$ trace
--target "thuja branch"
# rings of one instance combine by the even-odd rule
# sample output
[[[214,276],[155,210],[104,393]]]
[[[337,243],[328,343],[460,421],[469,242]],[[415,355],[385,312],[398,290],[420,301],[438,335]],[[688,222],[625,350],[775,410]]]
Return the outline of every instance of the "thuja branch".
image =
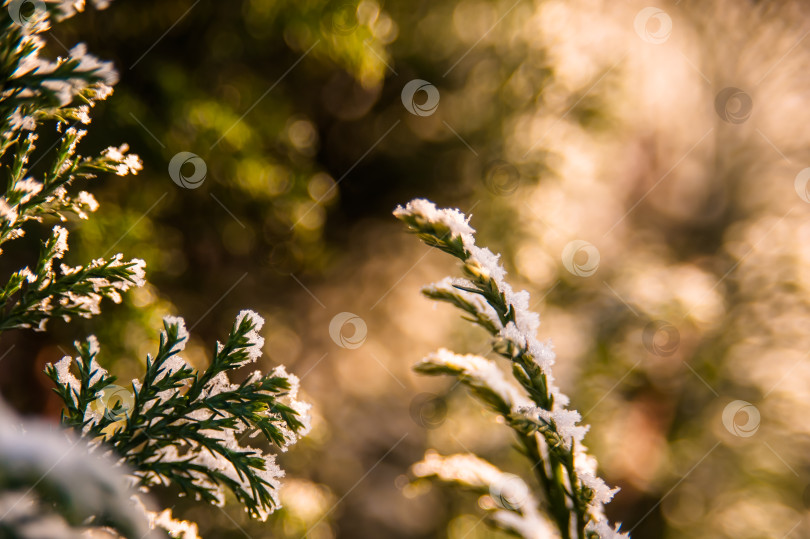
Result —
[[[488,407],[502,416],[517,435],[524,453],[529,459],[544,495],[544,504],[563,539],[625,538],[629,536],[611,527],[604,515],[603,504],[608,503],[618,489],[610,489],[596,475],[596,461],[586,453],[581,442],[588,428],[578,424],[581,418],[578,412],[566,408],[570,400],[555,385],[551,369],[555,357],[550,345],[536,340],[540,317],[529,310],[529,295],[527,291],[515,292],[505,280],[506,273],[495,254],[475,244],[474,230],[460,211],[438,208],[427,200],[414,200],[405,207],[398,207],[394,215],[407,224],[410,230],[428,245],[438,248],[460,260],[465,278],[446,279],[422,290],[428,297],[453,304],[465,313],[465,318],[483,328],[493,337],[493,351],[510,362],[512,376],[518,385],[506,379],[493,361],[479,356],[461,356],[443,349],[429,356],[416,366],[417,371],[427,374],[449,374],[459,379]],[[527,518],[518,512],[519,518]],[[520,526],[524,530],[532,526]]]
[[[61,422],[91,439],[102,439],[133,469],[142,487],[175,484],[183,493],[211,503],[224,504],[224,489],[229,490],[252,516],[264,520],[278,505],[277,492],[283,472],[275,462],[275,455],[241,444],[242,438],[258,436],[284,451],[308,431],[307,404],[297,400],[298,379],[280,366],[267,375],[255,371],[239,384],[230,383],[229,373],[258,359],[264,340],[258,335],[264,321],[252,311],[243,311],[237,317],[225,342],[217,343],[211,364],[203,371],[196,371],[179,356],[189,338],[183,320],[175,317],[165,317],[157,354],[147,357],[143,380],[133,380],[130,390],[114,385],[115,379],[96,363],[99,347],[94,337],[77,344],[78,358],[66,357],[56,364],[47,366],[46,374],[56,383],[56,391],[66,404]],[[78,371],[78,379],[71,371],[72,366]]]
[[[0,13],[0,74],[3,90],[0,94],[0,180],[5,188],[0,197],[0,254],[4,244],[30,232],[28,222],[55,218],[65,222],[70,214],[85,219],[98,208],[98,203],[90,192],[71,190],[78,180],[92,179],[99,173],[136,174],[143,168],[139,157],[128,152],[128,145],[110,146],[99,155],[87,157],[77,154],[77,148],[86,131],[74,128],[76,124],[90,124],[90,108],[110,95],[118,77],[111,63],[101,61],[89,54],[83,44],[76,45],[65,56],[52,60],[42,57],[45,41],[39,36],[48,31],[52,24],[72,16],[84,8],[84,2],[14,2],[3,0]],[[99,313],[99,303],[104,297],[120,302],[120,293],[131,287],[143,285],[144,263],[140,260],[124,261],[121,255],[73,267],[62,264],[54,270],[54,261],[62,259],[68,248],[66,228],[54,226],[42,245],[35,267],[24,267],[14,272],[0,289],[0,331],[28,326],[43,331],[48,320],[57,317],[68,320],[75,316],[90,317]],[[53,149],[36,158],[35,163],[43,162],[41,173],[33,172],[28,165],[36,150],[37,129],[47,122],[61,134]],[[108,0],[95,0],[96,7],[106,7]]]

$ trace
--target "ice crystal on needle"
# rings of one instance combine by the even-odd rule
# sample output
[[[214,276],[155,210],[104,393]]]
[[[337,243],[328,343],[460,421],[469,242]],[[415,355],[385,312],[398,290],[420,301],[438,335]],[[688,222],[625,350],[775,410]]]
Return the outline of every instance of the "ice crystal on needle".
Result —
[[[525,453],[533,462],[532,468],[544,492],[549,514],[563,539],[601,539],[627,537],[610,526],[605,519],[602,506],[612,498],[617,489],[610,489],[596,474],[595,460],[586,453],[582,441],[589,427],[580,424],[581,414],[567,408],[569,400],[555,385],[552,370],[555,358],[551,345],[538,341],[539,316],[530,310],[528,291],[515,292],[505,279],[506,273],[496,254],[475,244],[475,232],[462,212],[452,209],[440,209],[427,200],[417,199],[395,210],[394,215],[405,223],[422,241],[460,259],[466,279],[446,279],[423,289],[428,297],[453,304],[466,313],[466,318],[487,330],[492,337],[494,351],[510,362],[513,375],[519,387],[510,383],[492,361],[478,356],[461,356],[443,349],[427,357],[414,368],[424,374],[450,374],[466,385],[487,406],[501,415],[515,432]],[[508,525],[508,521],[518,522],[520,516],[512,514],[500,519],[500,525],[524,537],[538,537],[531,529],[524,526]],[[416,475],[423,477],[426,464],[425,460],[414,468]],[[439,467],[431,474],[446,479]],[[455,461],[445,461],[444,466],[448,466]]]
[[[506,413],[513,412],[517,413],[533,404],[522,389],[507,380],[502,372],[494,361],[475,355],[460,355],[443,348],[425,358],[415,366],[416,371],[428,374],[436,374],[442,372],[455,375],[485,399],[495,405]]]

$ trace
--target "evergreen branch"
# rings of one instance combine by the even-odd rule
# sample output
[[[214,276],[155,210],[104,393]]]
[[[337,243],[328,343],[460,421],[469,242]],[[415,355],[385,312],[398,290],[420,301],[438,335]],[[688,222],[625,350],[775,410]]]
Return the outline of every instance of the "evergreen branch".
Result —
[[[127,539],[154,539],[167,536],[151,530],[146,515],[132,511],[132,498],[131,481],[126,475],[126,469],[112,459],[93,452],[86,442],[53,429],[52,425],[36,420],[23,420],[0,402],[0,513],[0,537],[8,538],[55,537],[85,537],[94,530],[113,528]]]
[[[44,216],[53,216],[65,221],[65,215],[71,213],[87,220],[87,213],[95,211],[99,207],[94,197],[84,190],[73,196],[69,195],[68,188],[76,179],[92,179],[100,172],[116,173],[121,176],[138,173],[143,167],[137,155],[127,154],[128,146],[106,148],[98,157],[83,157],[76,154],[76,147],[87,132],[69,127],[61,139],[52,163],[41,181],[26,176],[28,172],[26,165],[35,147],[36,134],[31,133],[23,139],[17,138],[13,143],[17,148],[14,161],[8,172],[7,188],[0,200],[0,246],[7,241],[24,235],[23,225],[30,220],[41,221]]]
[[[210,503],[224,504],[224,489],[230,490],[252,516],[264,519],[278,506],[277,491],[283,472],[275,463],[275,456],[240,444],[242,436],[257,434],[284,451],[308,431],[307,416],[308,405],[297,400],[298,379],[280,366],[267,376],[257,371],[238,384],[230,383],[228,373],[256,360],[261,354],[263,339],[258,335],[264,321],[250,310],[239,314],[224,344],[218,342],[211,364],[204,371],[196,371],[178,355],[184,349],[188,336],[183,319],[166,317],[156,356],[147,358],[143,381],[134,380],[130,391],[112,384],[116,380],[95,363],[99,347],[92,336],[86,343],[77,343],[78,358],[66,357],[55,365],[48,365],[46,373],[56,384],[55,390],[65,403],[62,423],[92,439],[103,439],[132,469],[142,487],[175,484],[185,494]],[[69,371],[72,364],[77,367],[78,379]]]
[[[200,383],[196,402],[184,395],[196,374],[187,366],[177,369],[163,362],[182,361],[173,356],[186,338],[179,319],[162,337],[162,346],[170,349],[151,370],[152,381],[129,391],[114,384],[115,379],[97,364],[98,344],[93,336],[76,345],[79,355],[48,366],[45,372],[57,382],[56,391],[65,403],[61,421],[95,447],[104,439],[121,458],[115,467],[86,451],[60,465],[69,452],[44,467],[31,466],[26,438],[0,424],[0,518],[0,535],[14,537],[73,537],[98,526],[109,526],[127,538],[163,537],[160,527],[176,538],[197,539],[196,524],[173,519],[170,510],[152,512],[136,497],[134,513],[130,491],[122,500],[112,480],[127,472],[146,486],[147,477],[175,481],[187,492],[206,494],[209,500],[222,501],[219,485],[225,485],[256,512],[266,512],[275,502],[267,487],[277,478],[272,460],[249,448],[239,448],[232,433],[245,428],[257,429],[278,445],[290,445],[305,428],[297,415],[305,409],[293,397],[295,390],[283,369],[268,377],[256,376],[232,388],[224,371],[234,368],[237,362],[224,358],[220,374]],[[73,126],[90,123],[89,109],[109,96],[118,77],[112,65],[88,54],[84,44],[79,44],[54,61],[41,56],[46,44],[40,35],[56,23],[84,10],[84,0],[2,0],[0,12],[0,241],[0,246],[27,233],[29,221],[84,219],[99,206],[91,193],[71,190],[76,181],[94,178],[100,173],[138,174],[142,161],[124,145],[109,147],[97,156],[78,156],[77,147],[86,132]],[[125,262],[120,254],[73,267],[63,264],[54,270],[54,262],[62,259],[68,248],[66,228],[55,226],[42,244],[36,264],[14,271],[0,290],[0,331],[31,327],[41,331],[51,318],[90,317],[99,313],[103,297],[119,303],[123,291],[144,284],[144,261],[136,259]],[[28,164],[35,156],[38,127],[54,122],[59,136],[54,150],[35,157],[43,172],[33,174]],[[203,450],[237,464],[234,472],[191,461]],[[150,454],[156,458],[173,447],[181,447],[183,457],[172,462],[140,462]],[[139,403],[139,417],[129,422],[136,389],[147,389]],[[148,438],[140,447],[121,449],[138,436]],[[102,467],[109,481],[99,481],[93,471]],[[120,463],[142,464],[142,468],[128,472]],[[62,444],[47,440],[49,450],[62,451]],[[205,477],[217,488],[201,488],[200,477]],[[97,8],[104,9],[111,0],[92,0]],[[174,431],[185,433],[185,438],[172,438]],[[182,414],[199,414],[193,422]],[[276,399],[291,399],[290,407]],[[242,337],[253,331],[246,325]],[[74,364],[78,379],[69,371]],[[274,413],[268,403],[277,404]],[[57,480],[62,474],[70,481]]]
[[[555,386],[551,370],[555,357],[550,346],[535,339],[540,317],[529,310],[529,296],[526,291],[515,292],[505,280],[505,271],[499,263],[497,254],[475,245],[474,230],[459,210],[439,209],[428,200],[415,200],[394,212],[422,241],[460,259],[466,280],[447,279],[422,290],[428,297],[453,304],[467,314],[465,318],[487,330],[493,336],[493,348],[496,353],[510,361],[514,378],[522,389],[509,384],[491,361],[475,356],[461,356],[442,350],[428,357],[416,366],[417,371],[427,374],[450,374],[469,387],[484,404],[504,417],[517,436],[524,454],[530,459],[534,472],[545,495],[545,503],[563,539],[625,538],[629,536],[611,527],[604,516],[603,505],[609,501],[618,489],[610,489],[595,474],[595,461],[587,455],[581,443],[588,427],[578,425],[581,416],[575,411],[566,409],[568,398]]]
[[[53,262],[62,258],[67,249],[67,231],[59,226],[55,226],[49,239],[43,242],[39,258],[33,272],[27,267],[12,274],[6,284],[0,291],[0,331],[16,328],[34,328],[39,331],[43,331],[48,320],[59,317],[68,321],[74,316],[88,318],[100,313],[100,301],[106,297],[118,304],[121,300],[121,293],[134,286],[139,287],[144,284],[144,261],[137,259],[124,262],[120,253],[109,259],[99,258],[86,265],[73,267],[61,264],[59,276],[53,269]]]
[[[41,2],[15,2],[4,0],[0,12],[0,105],[0,131],[3,135],[3,141],[0,145],[0,155],[4,154],[21,130],[33,131],[42,120],[89,122],[88,111],[96,101],[106,99],[118,77],[111,63],[101,61],[86,52],[85,44],[80,44],[71,49],[66,57],[52,61],[39,57],[45,43],[38,35],[50,29],[51,21],[60,21],[70,17],[83,9],[83,2],[45,0]],[[97,7],[106,7],[108,0],[100,0],[95,3]]]

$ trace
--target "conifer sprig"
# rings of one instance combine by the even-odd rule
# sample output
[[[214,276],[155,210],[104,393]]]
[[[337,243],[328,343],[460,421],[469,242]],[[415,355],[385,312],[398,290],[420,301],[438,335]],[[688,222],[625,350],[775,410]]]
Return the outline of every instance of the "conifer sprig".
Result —
[[[14,429],[0,428],[0,452],[10,465],[0,468],[0,511],[15,518],[0,518],[0,536],[31,537],[27,530],[33,526],[37,536],[77,537],[83,529],[108,525],[127,538],[164,536],[160,528],[177,538],[197,539],[196,524],[174,519],[170,510],[151,512],[149,498],[133,497],[132,484],[146,490],[158,484],[172,485],[200,500],[222,504],[228,491],[253,516],[263,519],[278,506],[277,493],[283,473],[265,446],[286,449],[308,431],[307,405],[297,400],[298,380],[281,366],[266,375],[256,371],[239,384],[230,382],[230,373],[262,355],[261,318],[249,310],[240,313],[224,343],[217,343],[210,366],[197,371],[179,356],[189,338],[182,318],[165,317],[157,353],[147,358],[145,376],[124,389],[98,362],[99,347],[95,336],[76,344],[78,356],[65,358],[46,369],[64,403],[62,421],[73,433],[77,444],[91,448],[78,456],[73,470],[63,470],[52,452],[44,455],[28,475],[6,473],[28,457],[18,450],[37,442]],[[96,156],[81,156],[77,150],[86,131],[76,126],[90,124],[90,108],[111,95],[118,76],[112,65],[89,54],[81,42],[57,59],[44,58],[45,35],[52,25],[85,9],[85,0],[0,0],[0,234],[0,255],[8,242],[29,234],[42,234],[41,222],[50,229],[28,266],[15,270],[0,287],[0,332],[18,327],[44,331],[49,320],[99,315],[104,297],[120,303],[123,291],[145,284],[145,261],[106,255],[74,267],[61,262],[68,251],[68,220],[85,219],[100,206],[91,193],[75,188],[101,173],[136,174],[143,168],[140,159],[125,144],[109,147]],[[55,128],[59,138],[45,152],[36,150],[37,131]],[[89,472],[103,466],[111,481],[105,482]],[[33,472],[43,472],[60,481],[38,480]],[[50,488],[58,483],[59,497],[36,486]],[[94,495],[107,489],[113,496],[106,500]],[[256,438],[256,448],[242,443],[248,436]],[[92,0],[102,10],[111,0]],[[109,490],[113,477],[120,491]],[[107,462],[101,453],[116,457]]]
[[[64,222],[70,214],[85,219],[98,208],[98,203],[90,192],[72,189],[77,181],[93,178],[100,173],[114,173],[120,176],[139,173],[143,165],[137,155],[129,153],[127,145],[111,146],[96,156],[87,157],[77,154],[77,147],[87,131],[75,128],[76,124],[90,124],[89,109],[111,94],[117,75],[112,65],[88,54],[83,44],[76,45],[66,56],[52,60],[40,56],[44,46],[42,35],[50,29],[51,24],[72,16],[84,9],[84,1],[51,0],[32,2],[4,0],[0,12],[0,130],[0,181],[6,187],[0,199],[0,254],[5,243],[27,234],[29,222],[55,218]],[[63,264],[54,269],[54,262],[62,259],[68,249],[66,228],[56,225],[43,242],[36,265],[16,270],[0,290],[0,331],[16,328],[33,328],[42,331],[49,319],[58,317],[67,321],[76,316],[88,318],[100,312],[100,303],[103,298],[120,301],[120,293],[144,283],[144,262],[136,258],[125,262],[121,254],[72,267]],[[45,122],[53,123],[61,134],[53,152],[47,151],[30,164],[35,155],[37,131]],[[106,0],[95,0],[96,7],[103,8],[110,3]],[[47,158],[47,165],[36,171],[30,170]]]
[[[267,376],[256,370],[239,384],[231,383],[228,374],[261,356],[262,338],[257,335],[264,321],[252,311],[243,311],[237,318],[225,342],[218,343],[210,365],[198,372],[179,356],[188,338],[183,319],[166,317],[157,353],[146,358],[146,375],[126,389],[114,385],[115,379],[96,363],[99,347],[94,337],[75,345],[79,354],[76,358],[67,357],[46,369],[65,405],[62,422],[87,437],[100,440],[126,461],[142,486],[175,485],[186,495],[220,505],[225,502],[224,489],[228,489],[252,516],[265,520],[278,504],[277,492],[283,472],[275,462],[275,455],[241,443],[243,438],[257,435],[284,451],[308,431],[307,416],[308,405],[297,400],[298,379],[279,366]],[[70,372],[74,365],[78,378]]]
[[[609,489],[596,474],[596,460],[587,454],[581,442],[589,427],[578,425],[581,418],[578,412],[567,408],[569,400],[555,385],[551,370],[555,357],[550,344],[536,340],[539,317],[529,310],[529,295],[527,291],[515,292],[505,280],[506,273],[494,253],[475,244],[474,230],[460,211],[449,209],[439,209],[430,201],[417,199],[394,212],[422,241],[460,259],[465,279],[447,279],[422,290],[427,297],[453,304],[465,313],[465,318],[487,330],[493,339],[493,351],[510,362],[512,375],[518,386],[507,380],[492,360],[472,355],[462,356],[443,349],[423,359],[414,369],[428,375],[447,374],[455,377],[489,408],[502,416],[515,433],[544,494],[542,503],[563,539],[609,539],[630,537],[610,526],[604,515],[603,505],[611,500],[617,489]],[[470,485],[465,479],[469,474],[448,472],[445,467],[454,468],[464,456],[455,456],[443,461],[428,458],[414,467],[415,474],[422,476],[433,476]],[[547,537],[525,531],[544,528],[535,521],[536,515],[517,511],[506,528],[525,537]]]

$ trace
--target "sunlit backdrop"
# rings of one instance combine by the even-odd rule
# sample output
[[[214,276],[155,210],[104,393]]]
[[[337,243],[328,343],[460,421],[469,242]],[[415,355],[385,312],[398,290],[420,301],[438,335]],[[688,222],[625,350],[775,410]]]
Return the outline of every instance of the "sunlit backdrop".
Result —
[[[281,495],[286,507],[264,525],[227,505],[223,511],[177,501],[174,491],[160,494],[177,515],[197,522],[203,537],[420,538],[502,538],[483,523],[474,496],[412,480],[407,470],[431,446],[443,452],[473,451],[517,473],[523,465],[507,432],[460,388],[414,374],[409,366],[439,346],[486,354],[488,339],[466,326],[449,306],[436,308],[419,294],[419,287],[456,271],[452,263],[407,235],[389,212],[417,195],[471,213],[482,242],[500,253],[514,283],[529,290],[543,321],[540,337],[555,343],[558,380],[592,428],[586,439],[608,483],[622,487],[607,513],[635,538],[810,537],[810,435],[810,170],[808,79],[810,12],[803,2],[610,2],[597,0],[297,1],[116,0],[106,11],[91,11],[58,27],[47,45],[54,56],[78,41],[117,65],[122,78],[113,97],[96,110],[86,152],[126,141],[145,161],[138,178],[102,178],[93,187],[102,210],[74,233],[77,260],[119,251],[146,259],[149,283],[97,319],[53,327],[46,340],[27,332],[8,333],[1,392],[20,410],[57,418],[59,406],[41,369],[87,332],[98,334],[112,371],[125,381],[140,374],[163,315],[181,313],[193,328],[188,361],[204,366],[211,343],[242,307],[265,315],[265,368],[283,362],[302,379],[303,392],[314,405],[314,432],[282,461],[289,474]],[[199,163],[186,163],[173,182],[170,163],[179,152],[191,152],[203,163],[207,174],[196,182]],[[345,323],[330,334],[330,321],[349,312],[362,322]],[[8,250],[22,257],[29,243]]]

